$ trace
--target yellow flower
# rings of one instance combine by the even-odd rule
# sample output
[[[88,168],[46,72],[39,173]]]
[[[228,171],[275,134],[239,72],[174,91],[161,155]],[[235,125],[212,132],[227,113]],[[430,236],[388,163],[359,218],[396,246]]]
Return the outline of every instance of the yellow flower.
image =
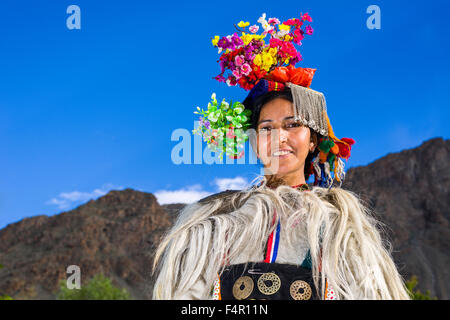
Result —
[[[290,41],[294,38],[292,36],[288,35],[287,34],[284,38],[285,41]]]
[[[277,48],[270,48],[268,52],[269,55],[274,56],[277,54]]]
[[[251,34],[247,34],[243,32],[241,38],[244,43],[244,45],[245,45],[249,44],[252,40],[253,38]]]
[[[269,54],[265,53],[264,55],[263,53],[263,68],[267,71],[269,71],[270,68],[274,62],[274,61],[273,57]]]
[[[279,27],[280,30],[285,30],[289,31],[290,30],[290,26],[284,25],[285,24],[280,24]]]
[[[217,34],[212,40],[212,44],[213,46],[217,46],[218,42],[220,38]]]
[[[244,45],[248,45],[251,41],[255,39],[258,40],[262,40],[263,38],[265,38],[260,35],[252,34],[248,34],[244,32],[242,32],[242,36],[240,37],[244,43]],[[263,40],[263,45],[264,45],[264,41]]]
[[[256,55],[253,61],[253,62],[256,66],[260,66],[262,62],[261,55],[259,54],[257,55]]]
[[[238,24],[238,25],[240,28],[244,28],[248,26],[249,26],[250,23],[248,22],[240,21]]]

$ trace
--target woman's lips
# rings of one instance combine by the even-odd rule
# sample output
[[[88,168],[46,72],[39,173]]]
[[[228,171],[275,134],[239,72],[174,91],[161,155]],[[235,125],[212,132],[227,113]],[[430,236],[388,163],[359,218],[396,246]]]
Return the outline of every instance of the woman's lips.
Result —
[[[283,149],[279,150],[273,153],[272,156],[273,157],[285,158],[289,156],[289,155],[294,153],[292,152],[294,151],[286,149]]]

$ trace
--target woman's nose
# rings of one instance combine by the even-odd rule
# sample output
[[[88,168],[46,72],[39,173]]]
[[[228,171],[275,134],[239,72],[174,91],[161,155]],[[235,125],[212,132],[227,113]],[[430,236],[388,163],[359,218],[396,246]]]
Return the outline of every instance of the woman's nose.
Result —
[[[288,131],[282,128],[280,129],[279,130],[279,138],[280,144],[283,142],[287,142],[288,136]]]

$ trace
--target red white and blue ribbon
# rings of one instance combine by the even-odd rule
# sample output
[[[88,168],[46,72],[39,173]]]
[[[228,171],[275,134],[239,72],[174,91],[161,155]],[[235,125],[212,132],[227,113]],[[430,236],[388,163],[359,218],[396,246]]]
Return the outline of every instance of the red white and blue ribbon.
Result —
[[[281,225],[279,220],[277,224],[277,225],[273,232],[270,234],[267,245],[267,249],[266,256],[264,262],[269,263],[273,263],[276,261],[278,249],[280,238],[280,233]]]

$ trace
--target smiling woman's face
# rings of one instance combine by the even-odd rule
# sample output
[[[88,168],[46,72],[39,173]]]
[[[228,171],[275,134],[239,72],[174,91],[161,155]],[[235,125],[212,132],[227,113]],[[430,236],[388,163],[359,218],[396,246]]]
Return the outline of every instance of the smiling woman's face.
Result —
[[[260,113],[257,128],[257,138],[258,156],[263,163],[265,168],[276,175],[278,178],[282,178],[286,183],[292,186],[305,183],[304,171],[305,161],[309,152],[314,150],[315,146],[311,139],[309,128],[294,120],[293,103],[283,98],[277,98],[265,104]]]

